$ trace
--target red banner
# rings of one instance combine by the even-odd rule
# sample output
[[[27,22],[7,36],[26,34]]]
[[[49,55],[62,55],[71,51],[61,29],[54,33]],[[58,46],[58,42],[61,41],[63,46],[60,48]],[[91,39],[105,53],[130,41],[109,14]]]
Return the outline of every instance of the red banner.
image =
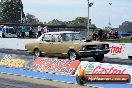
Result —
[[[34,71],[46,72],[60,74],[69,75],[73,75],[75,72],[77,68],[80,63],[81,62],[76,60],[74,61],[69,60],[65,59],[61,59],[51,58],[46,58],[38,57],[33,63],[30,69]]]

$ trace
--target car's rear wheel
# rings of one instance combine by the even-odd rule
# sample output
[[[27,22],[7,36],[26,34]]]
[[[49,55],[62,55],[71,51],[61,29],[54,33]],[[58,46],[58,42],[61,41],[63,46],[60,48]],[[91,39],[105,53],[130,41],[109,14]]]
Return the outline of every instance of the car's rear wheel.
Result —
[[[100,54],[102,55],[96,55],[92,57],[95,59],[95,62],[99,62],[103,61],[104,57],[104,54]]]
[[[71,49],[68,53],[69,59],[72,60],[79,60],[80,58],[77,53],[76,51],[72,50]]]
[[[34,54],[36,57],[40,57],[42,55],[40,50],[37,48],[35,49],[34,50]]]

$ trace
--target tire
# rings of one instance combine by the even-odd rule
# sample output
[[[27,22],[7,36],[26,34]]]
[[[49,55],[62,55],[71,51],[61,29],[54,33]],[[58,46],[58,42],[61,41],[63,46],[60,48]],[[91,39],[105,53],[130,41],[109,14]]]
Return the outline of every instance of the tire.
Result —
[[[68,58],[71,60],[79,60],[80,58],[77,53],[76,51],[72,50],[71,49],[68,53]]]
[[[34,54],[37,58],[38,57],[42,56],[41,51],[37,48],[35,49],[34,50]]]
[[[87,80],[84,76],[80,75],[82,76],[78,76],[76,79],[77,83],[80,85],[84,85],[87,81]]]
[[[2,34],[2,38],[5,38],[5,34],[3,32]]]
[[[95,60],[95,62],[99,62],[103,61],[104,57],[104,54],[100,54],[102,55],[96,55],[93,57]]]

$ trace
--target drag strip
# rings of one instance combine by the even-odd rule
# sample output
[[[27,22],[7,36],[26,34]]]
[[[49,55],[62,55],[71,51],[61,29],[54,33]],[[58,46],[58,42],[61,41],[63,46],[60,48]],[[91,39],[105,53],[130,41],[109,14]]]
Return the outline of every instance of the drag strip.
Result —
[[[110,63],[114,64],[127,65],[132,65],[132,59],[127,59],[123,58],[125,59],[115,58],[111,58],[105,57],[103,62],[101,63]],[[0,53],[12,54],[16,54],[23,55],[27,58],[29,59],[33,59],[35,57],[32,55],[27,54],[24,50],[20,50],[10,49],[0,49]],[[91,58],[82,58],[81,61],[85,61],[94,62],[94,59],[90,57]]]
[[[74,85],[76,84],[71,84],[60,82],[48,80],[38,79],[26,77],[20,76],[11,75],[5,74],[0,73],[0,86],[1,84],[0,88],[94,88],[92,87],[84,86]]]
[[[1,81],[0,82],[0,86],[1,84],[0,88],[57,88],[59,87],[54,87],[47,85],[42,85],[36,84],[25,82],[19,81],[8,79],[0,78],[0,80],[3,80]]]

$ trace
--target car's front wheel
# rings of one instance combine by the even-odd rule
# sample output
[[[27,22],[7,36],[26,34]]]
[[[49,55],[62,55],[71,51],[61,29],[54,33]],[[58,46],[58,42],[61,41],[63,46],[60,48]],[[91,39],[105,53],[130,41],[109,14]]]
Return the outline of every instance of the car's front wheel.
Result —
[[[42,55],[40,50],[37,48],[35,49],[34,50],[34,54],[36,57],[40,57]]]
[[[72,60],[79,60],[80,58],[77,53],[76,51],[72,50],[71,49],[68,53],[69,59]]]
[[[104,54],[100,54],[102,55],[96,55],[92,57],[95,59],[95,62],[99,62],[103,61],[104,57]]]

